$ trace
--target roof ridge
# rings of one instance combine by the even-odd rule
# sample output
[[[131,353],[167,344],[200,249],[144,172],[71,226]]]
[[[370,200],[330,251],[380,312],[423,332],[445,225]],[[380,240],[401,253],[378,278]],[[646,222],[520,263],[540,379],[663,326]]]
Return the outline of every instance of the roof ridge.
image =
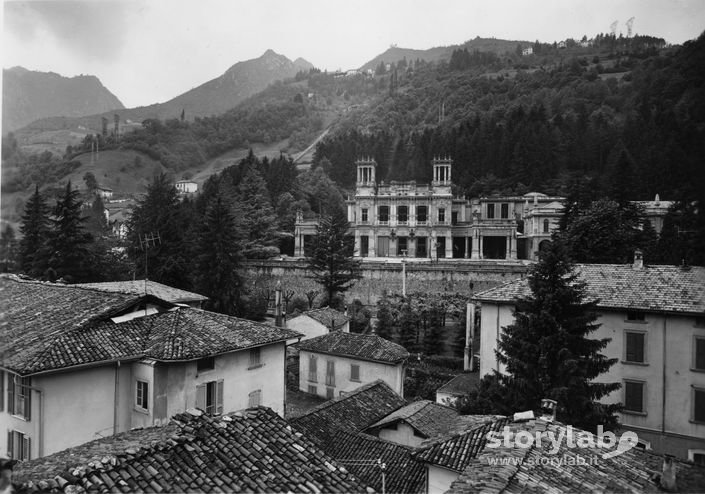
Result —
[[[308,416],[355,396],[362,392],[372,388],[378,385],[384,385],[394,392],[382,379],[377,379],[377,380],[359,387],[341,396],[339,396],[320,404],[295,418],[294,421]]]
[[[417,450],[419,454],[442,443],[453,440],[459,439],[464,436],[468,435],[472,433],[476,433],[479,429],[493,426],[500,422],[509,420],[509,418],[505,416],[500,416],[492,421],[488,421],[472,426],[468,429],[463,431],[454,431],[437,437],[432,439],[425,445]]]

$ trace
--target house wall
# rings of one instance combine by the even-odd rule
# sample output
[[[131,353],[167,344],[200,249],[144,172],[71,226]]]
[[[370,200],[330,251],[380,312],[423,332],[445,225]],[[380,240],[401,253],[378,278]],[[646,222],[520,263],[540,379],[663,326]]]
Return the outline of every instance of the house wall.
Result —
[[[290,329],[304,334],[301,341],[324,335],[330,333],[329,328],[317,321],[307,315],[303,314],[288,320],[286,324],[287,329]]]
[[[689,449],[705,448],[705,424],[693,423],[693,387],[705,389],[705,372],[693,370],[694,364],[693,348],[695,335],[705,337],[705,327],[697,327],[695,317],[646,312],[645,322],[627,321],[626,311],[601,310],[597,321],[601,326],[590,336],[595,339],[610,338],[611,340],[602,353],[609,358],[615,358],[619,361],[605,373],[597,378],[595,382],[616,382],[623,383],[625,379],[645,382],[644,413],[622,412],[620,421],[626,429],[634,430],[643,439],[650,442],[654,450],[687,459]],[[480,373],[485,376],[498,367],[495,355],[497,330],[513,322],[512,305],[482,303]],[[645,364],[625,363],[626,347],[625,331],[645,332],[646,336],[645,347]],[[624,402],[624,387],[602,399],[606,403]]]
[[[418,447],[425,438],[417,435],[414,428],[407,424],[402,422],[397,422],[395,427],[382,428],[378,432],[378,437],[399,444],[414,447]]]
[[[459,477],[459,474],[450,470],[433,465],[426,465],[428,494],[441,494],[447,491],[452,483]]]
[[[347,393],[361,386],[381,379],[400,395],[403,395],[403,381],[404,367],[402,363],[394,365],[355,359],[347,357],[323,354],[302,350],[299,357],[300,366],[299,379],[299,390],[309,393],[309,386],[315,386],[317,395],[327,398],[327,389],[331,388],[336,398],[342,393]],[[326,386],[326,379],[327,361],[335,361],[335,386]],[[315,355],[317,359],[317,368],[316,381],[309,381],[310,355]],[[360,366],[360,381],[350,381],[352,363]]]

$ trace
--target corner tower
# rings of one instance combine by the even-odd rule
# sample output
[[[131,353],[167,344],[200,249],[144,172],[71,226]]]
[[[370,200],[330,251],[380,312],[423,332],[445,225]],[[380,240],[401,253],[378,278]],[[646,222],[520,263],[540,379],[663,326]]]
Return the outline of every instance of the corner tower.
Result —
[[[448,157],[440,158],[442,157],[435,157],[432,162],[433,164],[433,178],[432,185],[435,193],[446,194],[451,194],[451,179],[452,159]]]

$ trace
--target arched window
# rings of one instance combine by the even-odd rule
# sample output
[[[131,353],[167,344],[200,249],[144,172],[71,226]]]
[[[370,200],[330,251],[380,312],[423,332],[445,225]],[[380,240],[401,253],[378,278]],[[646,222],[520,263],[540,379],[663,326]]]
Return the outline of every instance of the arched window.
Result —
[[[544,219],[543,224],[543,233],[549,233],[549,221],[548,219]]]

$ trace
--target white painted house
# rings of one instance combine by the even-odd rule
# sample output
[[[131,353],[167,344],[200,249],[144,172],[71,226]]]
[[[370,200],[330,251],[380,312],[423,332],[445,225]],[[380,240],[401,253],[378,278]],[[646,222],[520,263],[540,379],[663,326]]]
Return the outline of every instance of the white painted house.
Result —
[[[350,332],[350,319],[343,313],[329,307],[325,307],[304,312],[293,317],[287,321],[286,327],[303,334],[302,340],[304,340],[327,334],[332,331]]]
[[[705,267],[645,266],[639,252],[633,265],[591,264],[576,264],[578,280],[585,283],[588,299],[596,300],[599,328],[589,336],[594,339],[611,338],[610,342],[602,352],[607,358],[615,358],[619,361],[597,379],[601,382],[619,382],[622,386],[603,401],[611,403],[621,402],[624,406],[620,421],[624,428],[635,431],[645,446],[680,457],[705,461]],[[528,283],[526,279],[511,282],[478,294],[474,299],[482,304],[480,356],[480,376],[496,371],[505,372],[496,359],[497,342],[503,329],[514,322],[513,312],[516,300],[530,295]]]
[[[182,180],[176,182],[175,186],[179,193],[184,194],[197,192],[198,188],[198,184],[196,182],[188,180]]]
[[[303,391],[330,399],[350,392],[361,386],[381,379],[402,397],[403,395],[405,364],[410,354],[401,346],[373,334],[364,334],[348,333],[336,331],[325,335],[305,340],[295,346],[299,349],[299,388]]]
[[[164,424],[175,414],[194,407],[213,415],[264,404],[283,416],[285,404],[285,341],[298,335],[293,331],[180,305],[171,304],[152,296],[108,292],[73,286],[21,280],[13,276],[1,276],[5,320],[0,329],[0,435],[0,455],[20,459],[36,458],[99,438],[140,427]]]

